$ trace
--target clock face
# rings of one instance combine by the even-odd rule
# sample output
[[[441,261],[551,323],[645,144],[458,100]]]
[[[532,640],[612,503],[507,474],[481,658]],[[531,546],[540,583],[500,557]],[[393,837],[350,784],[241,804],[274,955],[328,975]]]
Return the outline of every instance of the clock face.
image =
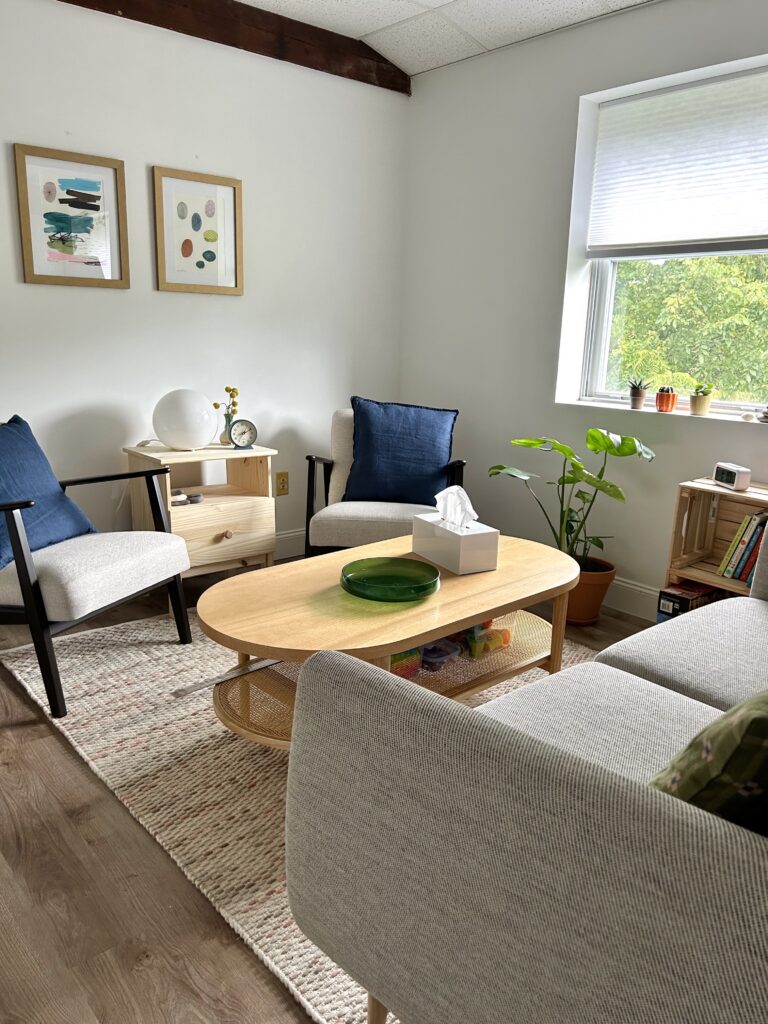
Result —
[[[736,479],[736,474],[731,470],[726,469],[723,467],[718,466],[715,473],[715,480],[719,482],[732,485]]]
[[[257,428],[252,422],[246,419],[240,419],[233,422],[230,429],[230,438],[234,445],[238,447],[251,447],[257,439]]]

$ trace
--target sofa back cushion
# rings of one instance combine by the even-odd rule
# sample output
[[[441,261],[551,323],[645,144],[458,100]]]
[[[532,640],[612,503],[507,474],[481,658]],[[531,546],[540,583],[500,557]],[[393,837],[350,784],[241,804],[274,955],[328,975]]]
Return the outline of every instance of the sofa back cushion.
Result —
[[[768,836],[768,691],[764,691],[735,706],[698,733],[685,749],[675,756],[668,766],[651,781],[651,786],[762,835]]]
[[[97,531],[88,518],[63,492],[44,453],[38,444],[28,423],[14,415],[8,422],[0,424],[0,504],[30,499],[35,502],[34,507],[22,511],[22,516],[30,547],[32,551],[78,536]],[[0,515],[0,569],[14,560],[5,518]]]
[[[353,459],[344,496],[346,501],[375,501],[435,505],[435,495],[447,486],[447,467],[451,457],[452,435],[458,411],[431,408],[398,403],[380,402],[353,396],[354,428]]]

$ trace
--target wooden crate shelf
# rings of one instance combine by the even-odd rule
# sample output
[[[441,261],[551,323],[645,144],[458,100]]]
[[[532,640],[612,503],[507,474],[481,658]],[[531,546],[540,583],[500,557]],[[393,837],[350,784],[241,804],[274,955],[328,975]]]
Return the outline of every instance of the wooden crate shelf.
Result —
[[[670,556],[666,579],[666,586],[688,580],[712,585],[737,595],[748,595],[749,589],[746,583],[719,575],[717,571],[745,515],[768,509],[768,485],[755,483],[744,492],[734,492],[715,483],[708,477],[681,483],[678,488]]]

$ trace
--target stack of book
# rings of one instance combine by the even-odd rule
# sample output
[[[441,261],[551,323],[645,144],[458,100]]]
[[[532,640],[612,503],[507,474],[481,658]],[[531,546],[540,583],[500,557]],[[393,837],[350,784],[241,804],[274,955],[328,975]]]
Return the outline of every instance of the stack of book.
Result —
[[[745,515],[718,569],[719,575],[741,581],[750,586],[753,578],[755,565],[768,519],[768,510],[763,510],[753,515]]]

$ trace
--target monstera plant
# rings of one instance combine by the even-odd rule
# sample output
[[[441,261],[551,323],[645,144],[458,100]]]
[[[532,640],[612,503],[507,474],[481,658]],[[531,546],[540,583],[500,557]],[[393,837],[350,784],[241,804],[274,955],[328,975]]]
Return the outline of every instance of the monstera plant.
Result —
[[[507,476],[522,481],[544,515],[556,547],[577,559],[581,567],[581,581],[569,600],[569,621],[582,624],[596,621],[600,606],[616,571],[613,564],[591,555],[592,548],[602,551],[607,536],[589,532],[587,521],[600,494],[623,503],[626,499],[623,490],[605,477],[609,459],[635,457],[648,462],[654,459],[655,453],[637,438],[616,434],[602,428],[590,428],[586,435],[586,448],[594,457],[589,469],[585,458],[570,446],[550,437],[521,438],[512,440],[512,445],[548,453],[557,460],[557,476],[545,482],[555,490],[554,512],[550,512],[531,484],[537,475],[512,466],[498,465],[489,468],[489,476]],[[582,607],[582,598],[589,598],[589,606]]]

